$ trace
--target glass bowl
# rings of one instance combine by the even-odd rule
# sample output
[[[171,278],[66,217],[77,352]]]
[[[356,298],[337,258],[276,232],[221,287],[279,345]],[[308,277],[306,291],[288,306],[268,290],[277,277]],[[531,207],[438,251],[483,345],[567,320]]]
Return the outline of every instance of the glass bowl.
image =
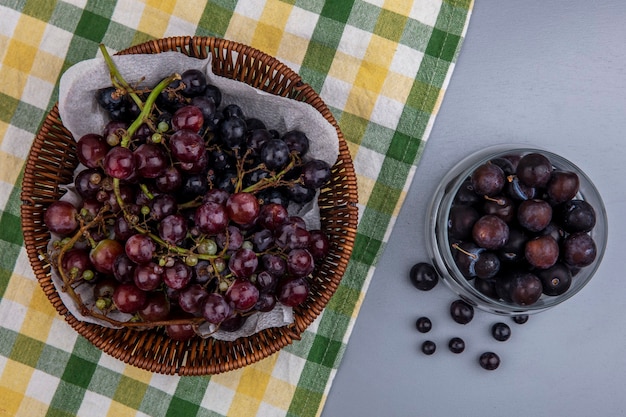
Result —
[[[427,248],[434,267],[438,270],[443,280],[458,296],[479,309],[497,314],[512,316],[538,313],[558,305],[576,294],[590,281],[600,264],[606,247],[607,237],[607,215],[601,196],[592,182],[580,168],[564,158],[546,150],[512,145],[501,145],[487,148],[470,155],[454,166],[442,180],[437,189],[428,211],[426,220]],[[534,152],[541,153],[551,161],[554,170],[573,171],[579,176],[579,191],[575,198],[585,200],[594,208],[596,215],[596,224],[588,234],[593,238],[597,251],[596,256],[592,263],[582,268],[573,270],[570,288],[559,295],[547,295],[543,293],[537,301],[527,305],[520,305],[477,289],[474,282],[479,282],[477,278],[466,278],[455,262],[453,250],[457,250],[448,234],[449,213],[457,193],[463,184],[477,167],[493,159],[514,155],[520,156]],[[493,284],[501,276],[497,275],[490,280]]]

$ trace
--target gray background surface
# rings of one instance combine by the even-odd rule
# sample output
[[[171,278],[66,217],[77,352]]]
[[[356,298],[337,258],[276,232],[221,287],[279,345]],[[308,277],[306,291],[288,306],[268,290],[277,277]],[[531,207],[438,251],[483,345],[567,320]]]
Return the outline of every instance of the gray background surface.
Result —
[[[440,111],[408,195],[364,301],[343,360],[333,384],[322,415],[326,417],[347,416],[613,416],[626,415],[626,323],[626,243],[626,175],[623,144],[626,127],[626,3],[622,0],[505,0],[478,0],[475,4],[467,36]],[[453,293],[441,284],[427,294],[412,287],[407,276],[412,264],[427,259],[424,234],[424,213],[439,179],[463,156],[487,146],[503,143],[515,143],[544,148],[568,158],[590,175],[603,197],[609,218],[609,241],[603,262],[591,283],[567,303],[535,316],[522,326],[505,319],[514,332],[509,342],[496,342],[489,334],[489,326],[502,318],[481,312],[466,326],[455,324],[446,312]],[[476,364],[479,353],[493,349],[503,359],[500,368],[490,373]],[[458,356],[447,351],[447,339],[459,335],[466,340],[467,350]],[[433,319],[434,329],[425,336],[415,330],[414,321],[423,314]],[[418,348],[427,337],[438,344],[437,352],[428,358]]]

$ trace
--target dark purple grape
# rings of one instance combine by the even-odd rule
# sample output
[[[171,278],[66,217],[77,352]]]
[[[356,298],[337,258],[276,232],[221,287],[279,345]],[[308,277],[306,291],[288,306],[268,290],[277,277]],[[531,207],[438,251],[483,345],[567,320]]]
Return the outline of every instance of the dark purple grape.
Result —
[[[275,230],[281,225],[286,222],[289,216],[287,209],[283,206],[279,204],[273,203],[268,203],[261,206],[260,209],[258,219],[258,224],[263,227],[270,230]]]
[[[246,225],[254,223],[258,217],[260,212],[260,207],[257,199],[254,194],[243,192],[231,194],[225,205],[226,211],[230,220],[240,225]]]
[[[512,222],[515,217],[516,213],[516,207],[511,199],[507,197],[503,196],[497,196],[495,197],[487,197],[482,210],[484,214],[490,214],[495,215],[499,217],[508,224]]]
[[[274,243],[274,236],[272,232],[268,229],[261,229],[253,234],[251,239],[255,251],[260,253],[266,251],[272,247]]]
[[[159,223],[157,228],[160,237],[166,242],[173,245],[179,245],[183,242],[187,235],[188,228],[187,221],[182,214],[171,214],[162,219]]]
[[[448,233],[453,239],[464,240],[470,238],[474,224],[481,216],[475,208],[469,205],[453,205],[450,210],[448,220]]]
[[[74,180],[75,189],[82,198],[95,198],[101,189],[104,176],[104,173],[99,169],[93,168],[95,169],[87,169],[83,170],[77,174]]]
[[[475,265],[481,253],[485,251],[485,249],[478,246],[472,242],[460,242],[462,243],[452,245],[453,251],[453,257],[457,266],[464,277],[470,279],[476,276]]]
[[[491,333],[494,339],[498,341],[505,341],[509,339],[511,335],[511,331],[510,327],[506,324],[502,322],[498,322],[493,324],[491,328]]]
[[[310,289],[305,277],[298,277],[286,280],[281,282],[277,291],[277,297],[280,302],[286,306],[295,307],[303,303],[308,297]]]
[[[519,314],[521,315],[516,315],[512,317],[512,320],[517,324],[524,324],[528,321],[529,317],[529,315],[525,314]]]
[[[134,152],[135,162],[136,168],[139,175],[144,178],[156,178],[160,176],[168,165],[169,162],[165,153],[161,147],[157,145],[149,143],[145,143],[140,145]]]
[[[524,231],[517,227],[511,227],[509,230],[509,238],[505,245],[498,250],[499,255],[501,260],[514,263],[519,262],[524,259],[524,254],[526,242],[529,238]]]
[[[265,143],[261,150],[260,156],[261,160],[270,171],[279,171],[287,165],[290,159],[290,149],[285,141],[278,139],[271,139]]]
[[[480,197],[475,191],[470,178],[468,178],[460,185],[458,190],[454,197],[453,202],[454,206],[459,205],[472,205],[476,204],[483,199],[481,195]]]
[[[258,311],[264,312],[268,312],[273,310],[277,302],[276,298],[273,294],[265,292],[261,292],[259,296],[258,300],[254,308]]]
[[[193,324],[189,323],[184,323],[182,324],[169,324],[165,326],[165,331],[168,337],[176,341],[184,342],[190,339],[196,335]],[[171,318],[181,319],[194,317],[190,315],[186,316],[179,315]]]
[[[229,251],[233,251],[238,250],[242,246],[244,238],[242,232],[238,227],[233,225],[229,225],[225,230],[217,234],[215,239],[218,246],[222,249],[226,248]]]
[[[235,309],[240,312],[245,312],[253,309],[257,302],[259,297],[259,291],[254,284],[249,281],[250,280],[238,278],[229,287],[225,295],[226,299],[232,303]]]
[[[106,155],[103,162],[103,167],[106,174],[111,177],[119,179],[126,180],[136,174],[136,165],[133,153],[130,149],[119,146],[115,146]]]
[[[124,283],[128,283],[133,281],[134,271],[136,264],[130,260],[126,254],[122,253],[115,258],[113,265],[113,275],[119,282]]]
[[[517,211],[517,219],[520,225],[526,229],[533,232],[538,232],[546,228],[552,220],[552,208],[549,203],[544,200],[538,199],[532,199],[521,202]]]
[[[542,188],[546,186],[551,177],[552,171],[553,168],[549,159],[540,153],[535,152],[524,155],[520,160],[517,167],[516,172],[517,177],[526,185],[530,187],[538,187]]]
[[[476,168],[471,175],[471,182],[475,193],[487,196],[494,196],[500,193],[504,187],[505,183],[505,176],[503,170],[497,165],[488,162]]]
[[[164,267],[163,272],[163,280],[165,284],[169,287],[173,289],[179,290],[185,288],[191,282],[192,276],[192,268],[180,260],[176,260],[172,266],[168,266]]]
[[[537,275],[542,283],[543,293],[550,296],[555,296],[563,294],[570,288],[572,280],[572,273],[568,267],[561,263],[558,263],[553,266],[545,270],[537,271]]]
[[[164,194],[166,193],[155,196],[150,202],[150,217],[152,220],[159,221],[170,215],[175,214],[178,208],[176,199],[170,194]]]
[[[248,278],[255,272],[258,265],[258,259],[256,254],[252,249],[240,248],[231,255],[228,265],[230,270],[235,277],[242,278]]]
[[[309,230],[310,239],[309,244],[307,248],[314,258],[314,259],[319,260],[323,259],[327,256],[330,251],[330,244],[327,234],[321,230]]]
[[[554,204],[563,203],[572,199],[576,196],[579,190],[579,178],[576,173],[569,171],[554,171],[550,180],[547,186],[547,195]]]
[[[162,171],[160,176],[155,179],[155,184],[157,188],[160,192],[167,193],[171,193],[176,191],[182,186],[183,180],[181,172],[177,168],[173,166],[168,166]]]
[[[421,333],[425,333],[429,332],[432,328],[432,324],[431,320],[427,317],[419,317],[416,322],[416,326],[417,330]]]
[[[172,155],[177,161],[191,163],[198,162],[205,153],[205,145],[201,136],[193,131],[183,129],[177,131],[170,137],[169,144],[169,148]]]
[[[118,255],[124,253],[124,247],[118,241],[111,239],[103,239],[97,243],[97,244],[90,252],[90,261],[96,270],[105,274],[112,274],[114,262]]]
[[[204,91],[204,96],[213,100],[217,109],[220,105],[222,100],[222,94],[220,89],[214,85],[210,84],[207,84]]]
[[[509,237],[509,227],[502,219],[494,215],[484,215],[476,221],[472,229],[472,237],[476,244],[486,249],[495,250],[499,249],[505,245]]]
[[[287,191],[289,199],[298,204],[305,204],[313,200],[316,194],[316,190],[312,188],[307,187],[300,183],[296,182],[291,184],[287,187]]]
[[[278,227],[275,232],[275,242],[278,247],[284,250],[292,250],[298,248],[308,248],[310,241],[310,234],[307,229],[291,221],[287,221]]]
[[[409,277],[413,285],[418,289],[424,291],[430,291],[436,286],[439,281],[439,275],[435,269],[431,264],[424,262],[419,262],[413,265],[409,273]]]
[[[282,277],[286,273],[287,269],[286,262],[283,258],[277,255],[271,254],[266,254],[261,257],[262,265],[265,270],[274,276],[278,278]]]
[[[528,240],[525,246],[525,257],[529,264],[539,269],[547,269],[554,265],[558,259],[559,255],[559,246],[558,244],[551,235],[542,235]]]
[[[107,153],[110,149],[110,147],[107,143],[104,137],[96,134],[86,134],[79,139],[76,145],[76,155],[82,164],[89,168],[97,168],[101,166]]]
[[[146,291],[153,291],[160,287],[163,281],[163,268],[152,261],[144,264],[139,265],[134,269],[133,280],[136,286],[140,289]]]
[[[427,340],[423,342],[421,346],[421,350],[424,354],[429,355],[430,355],[434,354],[436,350],[436,343],[430,340]]]
[[[49,231],[64,236],[68,236],[78,229],[79,223],[77,216],[78,214],[76,207],[67,201],[60,200],[52,203],[46,210],[44,214],[44,222]]]
[[[144,307],[148,301],[147,293],[131,283],[122,283],[117,286],[112,297],[113,302],[120,312],[125,313],[133,314]]]
[[[301,157],[305,155],[308,151],[310,142],[308,138],[304,132],[298,130],[294,130],[288,132],[283,135],[281,139],[286,143],[290,152],[294,152]]]
[[[195,210],[194,218],[196,226],[198,226],[203,233],[214,234],[221,232],[226,229],[229,219],[225,207],[218,203],[209,201],[202,204]]]
[[[253,151],[255,155],[260,154],[262,148],[269,140],[273,139],[272,135],[266,128],[260,128],[251,130],[247,136],[246,141],[247,148]],[[246,127],[250,128],[249,123]]]
[[[308,275],[313,272],[315,266],[313,257],[307,249],[296,248],[290,251],[287,256],[287,266],[288,272],[292,275],[296,277],[303,277]]]
[[[267,271],[262,271],[257,274],[255,283],[261,292],[272,292],[275,290],[278,283],[278,278],[273,275]]]
[[[331,169],[329,164],[322,160],[314,159],[307,162],[303,165],[301,173],[302,177],[303,185],[308,188],[319,189],[331,179]]]
[[[479,363],[482,368],[488,370],[494,370],[498,368],[500,364],[500,358],[496,353],[492,352],[485,352],[480,355],[479,359]]]
[[[468,323],[473,319],[474,315],[474,308],[469,304],[465,301],[460,299],[452,302],[450,306],[450,314],[453,320],[458,323],[464,325]]]
[[[181,290],[180,290],[178,298],[178,304],[183,311],[193,314],[200,313],[203,301],[208,296],[208,292],[206,290],[202,285],[198,284],[192,284]]]
[[[465,349],[465,343],[463,339],[459,337],[454,337],[449,340],[448,347],[451,352],[457,354],[462,353]]]
[[[165,320],[169,317],[171,306],[169,300],[164,292],[159,291],[148,294],[148,299],[145,306],[137,312],[139,316],[144,322],[157,322]]]
[[[202,316],[210,323],[215,324],[219,324],[234,314],[233,308],[226,298],[220,294],[216,293],[210,293],[204,300],[202,306]]]
[[[595,242],[591,236],[583,232],[569,234],[563,241],[562,248],[562,257],[566,264],[572,267],[581,268],[590,265],[595,259],[597,255],[597,248]]]
[[[191,69],[184,71],[181,75],[181,83],[183,86],[181,93],[187,97],[191,97],[200,95],[204,93],[206,88],[207,82],[205,74],[201,71],[196,69]]]
[[[88,280],[93,279],[93,266],[90,260],[88,251],[85,249],[75,247],[70,249],[64,254],[61,265],[61,268],[69,279],[73,281],[76,280],[84,279]],[[86,271],[88,275],[85,275]]]
[[[247,319],[247,315],[238,314],[234,314],[234,315],[223,321],[220,325],[219,329],[223,331],[230,332],[234,332],[240,329],[245,323]]]
[[[505,186],[505,191],[508,196],[517,201],[522,201],[535,198],[537,194],[537,190],[533,187],[528,186],[520,181],[517,176],[511,176],[507,182]]]
[[[227,115],[226,119],[221,122],[219,126],[220,137],[226,146],[231,149],[239,148],[245,144],[247,128],[245,121],[241,118],[237,117],[228,117]]]
[[[562,226],[563,230],[569,233],[586,232],[592,230],[596,223],[596,215],[595,210],[591,204],[584,200],[569,200],[556,209],[556,216],[560,225]]]
[[[149,236],[141,234],[134,234],[125,242],[125,253],[132,261],[138,264],[149,262],[155,254],[156,248],[156,244]]]
[[[473,264],[475,276],[482,279],[490,279],[496,276],[497,273],[499,272],[501,263],[499,258],[496,253],[488,251],[483,251],[478,254],[478,257]]]
[[[543,290],[541,281],[535,274],[528,272],[518,272],[513,275],[509,284],[509,296],[512,302],[521,306],[528,306],[534,304],[540,297]]]

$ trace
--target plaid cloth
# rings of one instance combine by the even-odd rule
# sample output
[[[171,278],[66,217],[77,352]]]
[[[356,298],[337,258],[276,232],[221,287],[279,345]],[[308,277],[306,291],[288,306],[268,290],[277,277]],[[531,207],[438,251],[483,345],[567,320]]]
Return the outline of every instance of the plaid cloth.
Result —
[[[0,0],[0,217],[0,416],[127,416],[131,415],[168,416],[319,416],[377,263],[405,196],[447,87],[469,20],[473,0],[239,0],[180,1]],[[96,56],[101,41],[114,51],[154,38],[192,34],[223,37],[247,44],[275,56],[300,74],[321,95],[337,119],[350,146],[359,183],[360,221],[353,256],[341,285],[324,312],[299,340],[273,356],[245,368],[216,376],[183,377],[155,374],[127,365],[101,352],[71,329],[56,312],[39,287],[26,257],[20,225],[20,183],[30,145],[45,115],[58,98],[58,78],[70,65]]]

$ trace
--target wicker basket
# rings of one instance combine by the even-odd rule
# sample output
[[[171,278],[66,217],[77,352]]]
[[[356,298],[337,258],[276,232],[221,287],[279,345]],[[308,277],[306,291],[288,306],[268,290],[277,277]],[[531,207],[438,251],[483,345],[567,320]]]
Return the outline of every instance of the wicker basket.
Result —
[[[124,50],[120,54],[158,53],[168,51],[177,51],[192,57],[206,58],[210,53],[213,57],[212,66],[215,74],[243,82],[256,88],[281,96],[308,103],[318,111],[336,128],[339,138],[339,157],[332,170],[332,178],[329,187],[323,190],[319,199],[323,229],[328,233],[331,244],[330,254],[314,273],[309,297],[303,305],[294,309],[295,322],[287,326],[267,329],[248,337],[240,338],[231,342],[195,337],[185,342],[178,342],[169,338],[162,329],[138,331],[127,328],[118,330],[80,321],[70,313],[61,300],[52,282],[50,265],[40,259],[40,253],[45,252],[50,236],[42,220],[46,207],[61,196],[59,185],[71,183],[73,171],[78,163],[75,153],[75,140],[62,123],[56,105],[48,114],[32,146],[26,165],[22,189],[22,226],[27,253],[37,279],[51,303],[74,329],[101,350],[129,364],[154,372],[166,374],[195,375],[217,374],[242,367],[265,358],[298,339],[301,334],[322,311],[337,288],[346,269],[353,247],[357,224],[357,188],[354,170],[346,142],[334,118],[318,95],[296,73],[274,58],[255,49],[232,41],[210,37],[174,37],[147,42]]]

